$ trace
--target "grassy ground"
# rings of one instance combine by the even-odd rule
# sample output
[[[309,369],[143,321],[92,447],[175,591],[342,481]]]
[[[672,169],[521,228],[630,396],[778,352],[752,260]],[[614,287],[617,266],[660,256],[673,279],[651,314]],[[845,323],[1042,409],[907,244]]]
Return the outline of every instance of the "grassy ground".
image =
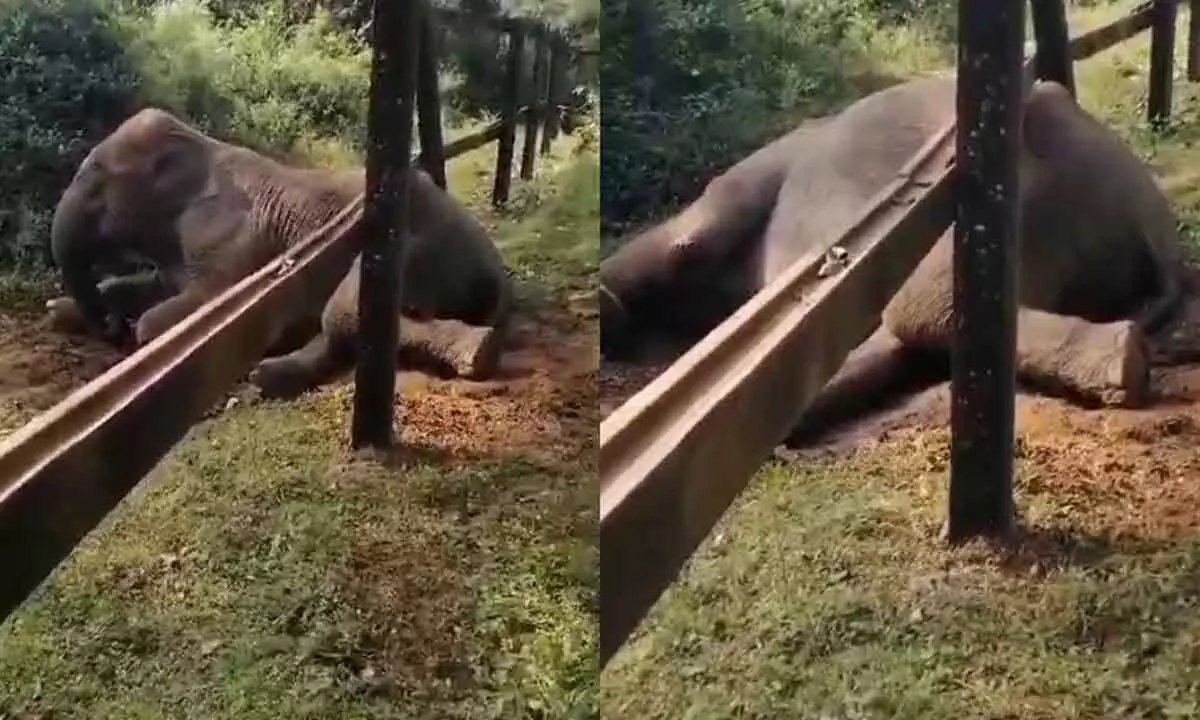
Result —
[[[467,199],[494,229],[514,271],[524,280],[527,312],[505,383],[452,382],[405,374],[401,379],[402,449],[385,457],[351,456],[344,450],[352,391],[344,385],[312,394],[295,403],[241,403],[195,429],[13,618],[0,627],[0,718],[579,718],[595,716],[595,625],[597,574],[594,529],[595,382],[594,311],[578,299],[590,283],[596,259],[598,162],[594,152],[574,153],[574,139],[558,142],[553,159],[540,161],[535,184],[516,183],[515,212],[497,215],[486,206],[494,145],[451,164],[452,193]]]
[[[950,552],[937,539],[945,508],[947,434],[944,428],[909,429],[841,457],[776,459],[762,471],[601,679],[601,703],[606,716],[616,718],[1200,718],[1200,584],[1200,525],[1195,452],[1200,413],[1191,402],[1139,412],[1084,411],[1045,399],[1021,399],[1017,499],[1027,529],[1022,546],[1012,551],[975,545]],[[1157,139],[1143,127],[1148,41],[1145,36],[1078,66],[1082,101],[1120,131],[1159,171],[1191,237],[1199,221],[1200,91],[1182,81],[1184,34],[1181,29],[1173,129]],[[921,42],[905,52],[910,38],[892,39],[887,51],[908,74],[941,54]],[[1129,2],[1074,14],[1073,31],[1089,28],[1133,6]]]

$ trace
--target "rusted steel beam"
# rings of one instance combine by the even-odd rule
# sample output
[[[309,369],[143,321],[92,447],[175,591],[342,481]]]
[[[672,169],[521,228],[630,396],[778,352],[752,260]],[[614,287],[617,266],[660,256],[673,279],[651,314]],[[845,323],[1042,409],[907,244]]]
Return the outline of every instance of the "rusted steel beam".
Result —
[[[400,276],[398,264],[408,229],[410,164],[420,28],[418,23],[417,0],[394,0],[373,5],[374,51],[367,127],[369,140],[360,273],[358,348],[351,428],[351,443],[354,448],[391,446],[393,438]]]
[[[1149,123],[1156,128],[1162,128],[1170,119],[1173,87],[1175,32],[1178,7],[1177,0],[1154,0],[1153,14],[1147,109]]]
[[[421,151],[418,161],[435,183],[445,191],[447,187],[445,164],[446,160],[442,129],[441,98],[439,87],[437,41],[433,20],[427,1],[423,0],[419,8],[420,20],[420,33],[417,90],[418,124]]]
[[[1021,145],[1020,123],[1023,94],[1024,2],[981,3],[963,2],[958,5],[957,132],[953,269],[954,314],[951,362],[951,429],[948,539],[955,541],[979,535],[1006,535],[1014,522],[1012,491],[1016,351],[1018,192],[1018,162]]]
[[[1036,41],[1036,59],[1037,75],[1039,79],[1054,81],[1064,86],[1074,95],[1076,91],[1074,79],[1073,64],[1070,51],[1070,42],[1065,0],[1031,0],[1033,23]]]
[[[223,293],[167,332],[20,429],[0,445],[0,618],[7,616],[134,487],[238,379],[242,378],[282,334],[294,308],[307,297],[331,294],[357,255],[362,203],[361,197],[284,255]]]
[[[519,91],[525,35],[521,30],[512,30],[509,35],[509,46],[506,63],[505,108],[503,112],[492,198],[493,205],[498,207],[504,205],[509,198],[512,176],[512,165],[515,147],[515,138],[517,123],[517,113],[519,106]]]
[[[642,618],[773,448],[784,439],[805,408],[844,361],[846,355],[871,332],[887,302],[950,222],[952,202],[949,165],[954,151],[952,127],[947,126],[874,201],[851,231],[832,242],[848,250],[851,260],[843,272],[830,278],[818,278],[821,257],[797,263],[786,275],[759,293],[658,377],[603,421],[600,431],[601,510],[601,661],[606,662]]]

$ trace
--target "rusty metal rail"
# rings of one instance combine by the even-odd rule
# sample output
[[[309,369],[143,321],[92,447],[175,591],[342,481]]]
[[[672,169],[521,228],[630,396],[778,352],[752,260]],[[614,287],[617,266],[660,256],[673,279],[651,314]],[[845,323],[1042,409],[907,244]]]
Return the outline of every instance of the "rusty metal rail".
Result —
[[[281,256],[205,305],[178,325],[38,417],[0,444],[0,573],[0,618],[7,616],[134,487],[241,376],[245,375],[283,331],[291,309],[305,297],[331,294],[350,267],[359,247],[353,237],[362,217],[362,195],[328,223]]]
[[[850,262],[840,274],[822,279],[816,273],[825,253],[817,252],[798,261],[785,275],[760,292],[600,424],[601,665],[605,664],[631,633],[766,458],[849,354],[873,329],[883,308],[952,219],[953,124],[943,129],[878,197],[844,236],[831,243],[849,250]],[[1078,60],[1095,55],[1149,28],[1154,9],[1151,1],[1121,19],[1075,38],[1070,44],[1071,58]],[[1033,59],[1026,62],[1026,79],[1031,79]]]

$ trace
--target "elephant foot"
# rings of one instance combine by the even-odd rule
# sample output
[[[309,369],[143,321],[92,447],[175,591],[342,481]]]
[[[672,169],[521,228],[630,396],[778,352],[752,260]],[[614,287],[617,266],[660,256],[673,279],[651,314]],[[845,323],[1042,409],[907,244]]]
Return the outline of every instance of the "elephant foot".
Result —
[[[1018,359],[1023,373],[1051,385],[1060,385],[1069,393],[1104,406],[1142,407],[1150,401],[1150,352],[1147,337],[1133,320],[1094,324],[1080,319],[1023,311],[1019,326]]]
[[[456,375],[467,379],[480,380],[486,379],[494,374],[498,368],[503,344],[503,333],[492,327],[470,327],[450,349],[450,355]]]
[[[1106,404],[1133,408],[1144,407],[1151,399],[1150,377],[1151,353],[1147,338],[1137,323],[1128,321],[1099,326],[1098,332],[1102,334],[1096,347],[1100,355],[1099,361],[1104,370],[1107,389],[1101,393],[1101,400]]]
[[[82,335],[90,334],[88,325],[74,300],[69,297],[60,297],[47,301],[45,306],[47,313],[49,326],[55,331],[67,334]]]
[[[259,389],[261,397],[269,399],[292,399],[314,387],[313,374],[289,356],[262,360],[249,375],[249,381]]]
[[[134,346],[134,340],[129,327],[125,322],[114,316],[108,315],[106,327],[102,331],[95,328],[89,323],[72,298],[64,296],[47,301],[46,306],[49,327],[53,330],[64,334],[82,336],[98,339],[124,351],[131,351]]]
[[[490,326],[478,326],[451,319],[417,320],[401,315],[399,319],[400,359],[421,366],[433,366],[440,373],[448,369],[454,377],[477,380],[487,379],[497,371],[503,349],[505,334],[503,330]]]

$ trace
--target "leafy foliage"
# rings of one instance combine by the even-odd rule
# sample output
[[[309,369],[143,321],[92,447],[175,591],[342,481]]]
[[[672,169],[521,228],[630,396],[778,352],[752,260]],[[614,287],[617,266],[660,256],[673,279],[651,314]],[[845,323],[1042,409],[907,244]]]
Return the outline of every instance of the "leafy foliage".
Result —
[[[369,84],[369,49],[338,29],[330,13],[321,10],[300,24],[291,24],[287,14],[270,6],[236,24],[221,24],[201,0],[179,0],[153,7],[147,14],[130,18],[132,46],[147,84],[146,96],[219,134],[260,149],[290,152],[313,137],[337,137],[357,150],[364,121]]]
[[[602,202],[604,232],[612,234],[661,212],[663,208],[696,197],[709,178],[792,125],[798,117],[828,111],[851,91],[852,69],[864,33],[883,23],[937,26],[952,16],[954,3],[940,0],[605,0],[601,24],[604,47],[600,67],[603,116]]]
[[[139,81],[116,27],[109,16],[93,3],[77,0],[4,0],[0,5],[0,155],[6,159],[0,166],[0,237],[12,238],[0,247],[0,263],[26,268],[45,262],[44,240],[50,223],[47,208],[52,208],[59,192],[92,145],[123,120],[135,105]]]

